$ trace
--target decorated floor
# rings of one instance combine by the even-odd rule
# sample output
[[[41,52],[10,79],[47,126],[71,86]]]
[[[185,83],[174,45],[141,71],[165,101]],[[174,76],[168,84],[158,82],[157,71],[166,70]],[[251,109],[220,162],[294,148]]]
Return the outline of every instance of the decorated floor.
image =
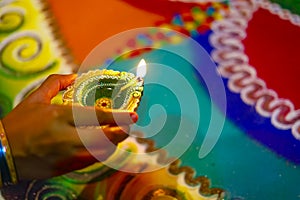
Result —
[[[141,1],[137,0],[83,1],[26,0],[22,1],[2,0],[0,6],[0,117],[4,116],[50,74],[75,72],[80,74],[90,70],[104,68],[121,71],[133,71],[138,62],[143,58],[147,61],[148,67],[142,99],[138,108],[139,120],[128,139],[122,143],[108,162],[114,168],[98,163],[85,169],[48,180],[36,180],[2,189],[2,196],[6,199],[141,199],[226,199],[230,200],[283,199],[300,199],[300,123],[299,66],[298,53],[300,28],[299,5],[298,1],[238,0],[225,1],[161,0]],[[61,103],[61,96],[57,96],[53,103]]]

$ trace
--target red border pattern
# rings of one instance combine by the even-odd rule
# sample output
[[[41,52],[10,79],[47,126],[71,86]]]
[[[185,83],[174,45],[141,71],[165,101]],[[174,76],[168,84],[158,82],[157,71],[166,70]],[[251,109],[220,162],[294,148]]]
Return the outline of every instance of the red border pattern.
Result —
[[[271,3],[266,0],[232,0],[230,3],[230,9],[225,15],[223,20],[215,21],[212,25],[213,33],[210,38],[210,42],[215,49],[212,53],[212,58],[219,64],[218,69],[220,73],[224,78],[228,78],[228,86],[230,90],[236,93],[240,93],[242,100],[249,105],[255,105],[256,111],[264,117],[270,117],[273,125],[278,128],[286,130],[291,129],[293,136],[298,140],[300,140],[300,110],[295,110],[293,103],[289,100],[278,97],[277,93],[273,89],[268,89],[265,82],[256,75],[256,69],[249,65],[249,58],[245,53],[242,41],[246,36],[246,30],[248,23],[251,19],[254,12],[260,7],[268,10],[274,14],[285,20],[288,20],[295,25],[300,26],[300,17],[291,13],[287,10],[282,9],[278,4]]]

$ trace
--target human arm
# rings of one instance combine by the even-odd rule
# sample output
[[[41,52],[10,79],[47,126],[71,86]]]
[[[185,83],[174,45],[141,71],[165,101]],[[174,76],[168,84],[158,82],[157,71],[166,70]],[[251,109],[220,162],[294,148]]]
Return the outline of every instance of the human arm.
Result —
[[[55,105],[51,104],[51,100],[59,91],[64,89],[73,82],[76,77],[75,75],[52,75],[34,92],[23,101],[6,116],[2,120],[11,149],[19,179],[23,180],[34,179],[47,178],[65,173],[85,167],[97,161],[87,149],[87,146],[96,150],[97,158],[100,157],[104,160],[112,154],[116,148],[116,144],[122,141],[128,136],[129,126],[137,120],[137,115],[133,112],[104,110],[97,109],[93,107],[76,107],[61,105]],[[77,130],[81,128],[76,125],[84,126],[97,125],[106,125],[102,130],[104,134],[98,134],[100,129],[80,129],[81,135],[78,135]],[[96,113],[97,121],[91,121],[90,116]],[[74,111],[81,114],[74,117]],[[99,138],[94,139],[95,135]],[[83,144],[82,139],[86,142]],[[109,142],[110,140],[114,145]]]

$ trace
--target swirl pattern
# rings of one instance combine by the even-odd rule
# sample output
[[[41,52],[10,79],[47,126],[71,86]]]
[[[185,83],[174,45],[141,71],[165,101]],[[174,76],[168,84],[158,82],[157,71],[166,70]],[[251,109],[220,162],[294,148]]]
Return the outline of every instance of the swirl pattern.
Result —
[[[271,117],[271,121],[274,126],[280,129],[291,129],[293,136],[300,141],[300,111],[295,109],[293,103],[288,100],[279,98],[276,92],[267,88],[265,82],[256,76],[256,71],[253,67],[249,65],[247,56],[244,52],[242,41],[246,35],[245,31],[248,21],[251,19],[252,15],[259,6],[266,7],[272,10],[272,12],[279,15],[284,19],[288,19],[294,24],[298,24],[299,19],[287,11],[280,9],[281,11],[277,10],[280,8],[277,4],[272,4],[267,1],[258,1],[254,2],[246,0],[241,1],[233,1],[231,2],[233,9],[227,15],[225,20],[216,21],[213,25],[212,28],[214,32],[210,39],[212,44],[216,49],[213,51],[212,55],[214,59],[219,65],[219,71],[222,76],[229,79],[228,86],[231,91],[241,94],[241,97],[246,104],[255,105],[257,112],[266,117]]]
[[[45,1],[38,1],[26,0],[22,1],[10,0],[1,0],[0,5],[0,81],[3,94],[8,97],[6,104],[2,104],[2,110],[9,112],[13,106],[11,106],[22,99],[24,94],[31,91],[33,84],[35,86],[48,75],[52,73],[70,73],[72,64],[70,64],[71,59],[69,52],[64,48],[55,28],[52,17],[50,18],[48,6]]]
[[[22,26],[24,22],[24,10],[21,8],[15,8],[9,7],[7,8],[3,8],[0,12],[0,31],[3,33],[8,33],[12,32],[16,30]]]
[[[58,183],[54,184],[50,184],[46,182],[40,181],[35,181],[31,182],[26,192],[25,200],[46,200],[50,199],[69,200],[77,199],[77,194],[73,190],[69,188],[64,185],[59,185]]]
[[[17,77],[36,74],[51,68],[54,64],[53,62],[49,64],[48,61],[42,60],[43,50],[43,44],[38,34],[29,31],[16,33],[6,38],[1,42],[0,46],[0,50],[1,62],[0,69],[5,73],[12,76]]]

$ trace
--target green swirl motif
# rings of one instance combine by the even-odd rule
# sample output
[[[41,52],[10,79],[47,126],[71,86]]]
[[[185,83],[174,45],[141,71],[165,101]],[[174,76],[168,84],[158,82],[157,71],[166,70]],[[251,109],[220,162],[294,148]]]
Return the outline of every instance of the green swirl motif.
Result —
[[[50,61],[50,55],[48,54],[49,50],[42,42],[41,37],[37,34],[33,32],[29,31],[23,31],[11,35],[3,40],[0,45],[0,72],[15,77],[26,77],[36,75],[49,69],[55,66],[55,61]]]
[[[67,73],[71,72],[71,66],[72,66],[66,58],[65,50],[60,41],[54,33],[55,31],[52,26],[52,20],[47,13],[47,5],[45,1],[27,0],[0,0],[0,87],[3,94],[8,97],[10,104],[16,105],[15,102],[19,102],[29,91],[28,87],[32,88],[32,84],[40,83],[40,81],[45,79],[46,76],[53,73]],[[9,112],[13,106],[1,102],[2,113]]]
[[[56,183],[52,183],[45,181],[32,181],[29,185],[29,186],[26,192],[26,196],[25,199],[28,200],[45,200],[49,199],[68,200],[76,200],[78,195],[77,192],[63,184]]]
[[[0,33],[10,33],[17,30],[18,29],[24,24],[24,10],[20,8],[8,8],[0,11]]]

